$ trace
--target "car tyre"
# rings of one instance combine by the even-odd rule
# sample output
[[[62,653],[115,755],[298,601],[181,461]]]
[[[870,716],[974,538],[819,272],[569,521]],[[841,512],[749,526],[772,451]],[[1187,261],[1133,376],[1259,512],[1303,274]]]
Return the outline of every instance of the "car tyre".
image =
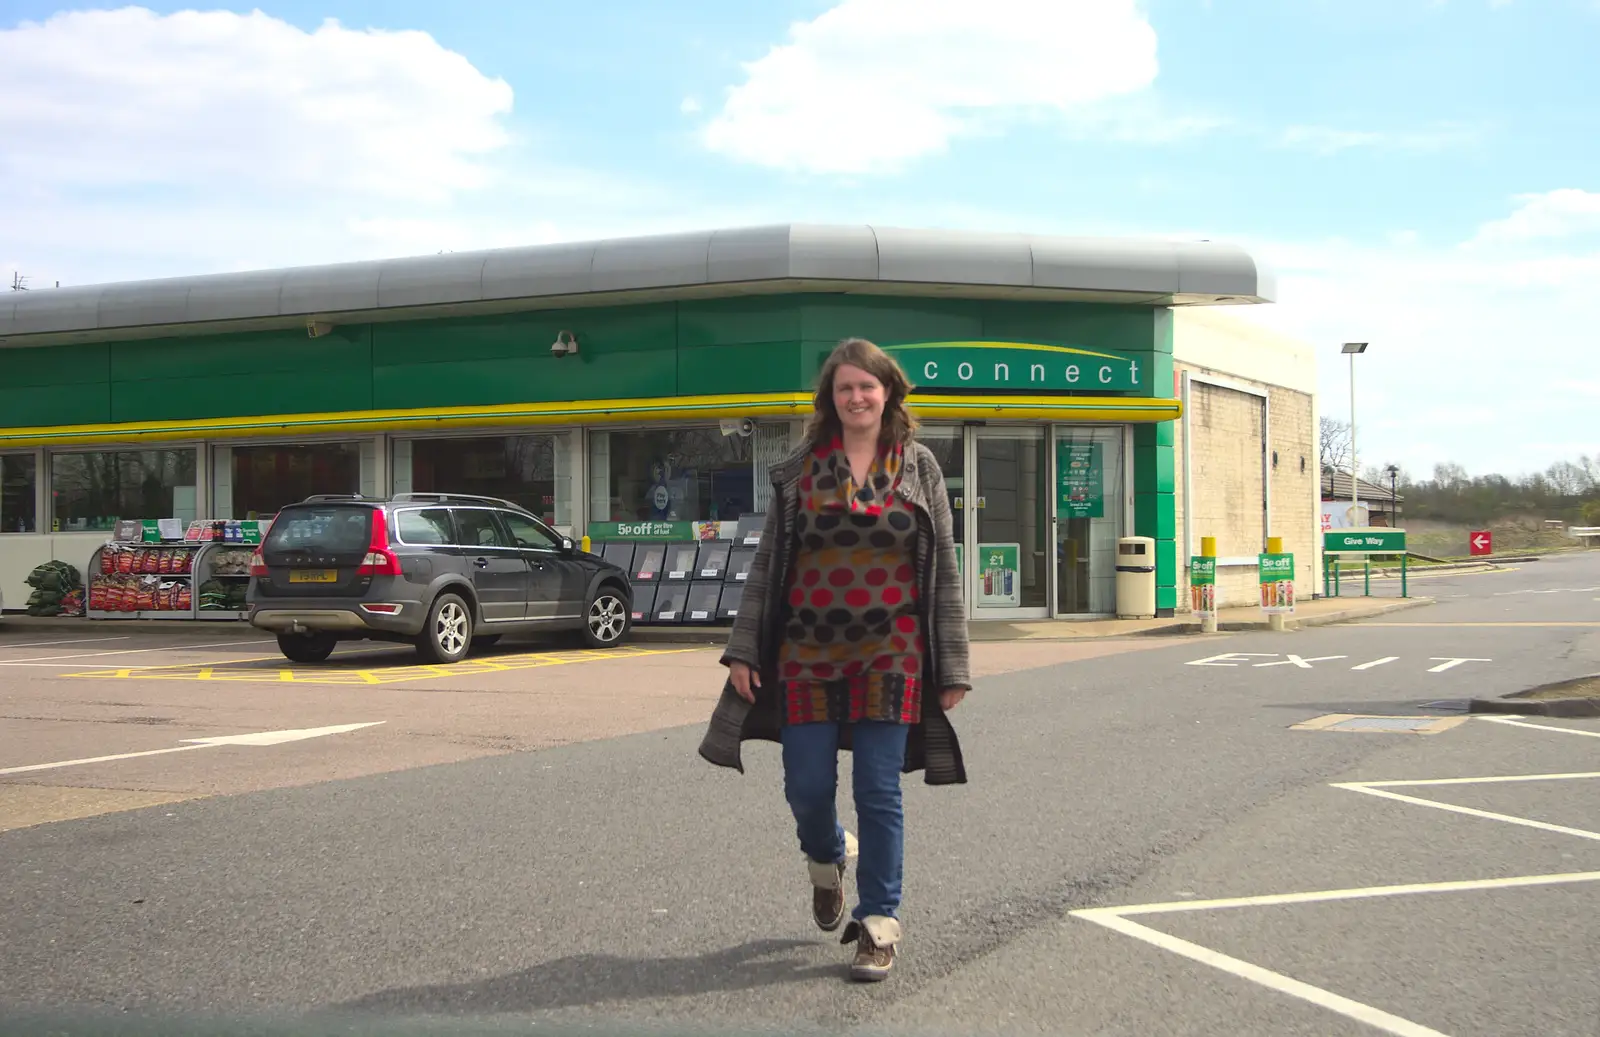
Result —
[[[418,653],[425,662],[445,664],[459,662],[467,655],[473,640],[473,622],[470,608],[459,595],[452,593],[439,595],[430,608],[427,621],[417,643]]]
[[[622,644],[631,628],[631,611],[622,594],[612,587],[603,585],[585,609],[584,622],[581,633],[584,644],[591,649],[611,648]]]
[[[277,640],[281,653],[292,662],[308,664],[321,663],[329,658],[337,644],[337,638],[326,634],[303,634],[285,633],[278,635]]]

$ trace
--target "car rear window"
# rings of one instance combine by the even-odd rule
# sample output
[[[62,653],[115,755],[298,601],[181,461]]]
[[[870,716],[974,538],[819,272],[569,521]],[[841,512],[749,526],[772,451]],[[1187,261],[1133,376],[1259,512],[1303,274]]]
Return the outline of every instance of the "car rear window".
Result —
[[[450,515],[448,509],[407,509],[396,512],[398,534],[401,541],[411,545],[449,545],[454,539]]]
[[[371,543],[372,511],[370,507],[351,505],[326,505],[285,508],[274,520],[263,548],[268,551],[315,550],[335,552],[353,552],[365,550]]]

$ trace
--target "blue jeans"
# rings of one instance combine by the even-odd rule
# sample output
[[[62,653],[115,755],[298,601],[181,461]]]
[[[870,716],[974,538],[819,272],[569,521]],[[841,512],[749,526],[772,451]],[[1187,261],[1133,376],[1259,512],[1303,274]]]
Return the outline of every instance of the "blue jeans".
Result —
[[[864,720],[854,724],[852,747],[854,796],[859,825],[858,904],[852,915],[857,921],[873,915],[896,918],[901,898],[904,851],[904,820],[900,780],[909,730],[908,725]],[[842,862],[845,858],[845,842],[836,807],[839,724],[823,722],[784,726],[781,735],[786,797],[795,818],[801,851],[817,863]]]

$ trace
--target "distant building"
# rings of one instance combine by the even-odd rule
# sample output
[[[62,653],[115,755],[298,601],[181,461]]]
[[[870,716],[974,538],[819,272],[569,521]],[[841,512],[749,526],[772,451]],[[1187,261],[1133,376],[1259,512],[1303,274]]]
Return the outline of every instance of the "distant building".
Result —
[[[1361,478],[1358,482],[1358,501],[1367,508],[1370,525],[1377,527],[1394,527],[1398,525],[1397,518],[1401,513],[1400,505],[1404,503],[1404,496],[1393,492],[1390,486],[1378,485]],[[1351,477],[1349,473],[1323,471],[1321,478],[1321,497],[1324,502],[1341,503],[1348,507],[1351,500]],[[1355,522],[1346,522],[1347,526],[1359,524]]]

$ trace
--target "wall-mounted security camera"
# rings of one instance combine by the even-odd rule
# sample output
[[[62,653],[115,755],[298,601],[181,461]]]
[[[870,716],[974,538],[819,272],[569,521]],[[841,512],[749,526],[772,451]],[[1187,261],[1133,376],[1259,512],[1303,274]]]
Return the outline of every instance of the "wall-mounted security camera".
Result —
[[[755,430],[755,423],[753,419],[746,418],[742,419],[724,419],[718,422],[722,436],[729,437],[736,435],[745,438],[752,436]]]
[[[325,336],[333,331],[335,325],[324,321],[308,320],[306,327],[307,329],[308,338],[314,339]]]
[[[578,353],[579,347],[575,336],[572,332],[563,330],[559,332],[555,342],[550,346],[552,355],[558,358],[564,356]]]

